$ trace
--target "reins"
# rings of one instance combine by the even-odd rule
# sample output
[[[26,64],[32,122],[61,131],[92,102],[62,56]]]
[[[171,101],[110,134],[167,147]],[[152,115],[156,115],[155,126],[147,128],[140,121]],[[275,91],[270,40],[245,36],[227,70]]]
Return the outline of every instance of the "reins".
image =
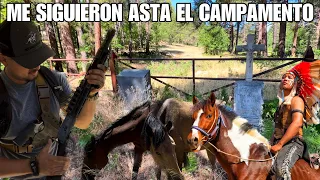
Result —
[[[222,153],[229,156],[235,157],[239,159],[240,159],[239,161],[240,163],[241,158],[243,160],[251,161],[260,162],[265,162],[270,160],[274,160],[277,157],[278,153],[278,151],[273,157],[265,159],[256,159],[246,158],[242,158],[238,156],[225,152],[221,150],[212,144],[213,143],[207,142],[209,144],[217,150],[217,152]],[[207,148],[208,147],[203,146],[205,149],[214,155],[214,153]]]

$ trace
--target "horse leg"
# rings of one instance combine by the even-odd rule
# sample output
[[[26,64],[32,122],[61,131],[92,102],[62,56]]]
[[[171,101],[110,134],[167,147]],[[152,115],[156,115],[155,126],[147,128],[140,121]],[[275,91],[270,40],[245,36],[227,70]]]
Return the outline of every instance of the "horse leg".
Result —
[[[139,169],[141,165],[143,153],[145,151],[140,147],[135,145],[134,152],[134,160],[133,169],[132,180],[136,180],[137,178]]]

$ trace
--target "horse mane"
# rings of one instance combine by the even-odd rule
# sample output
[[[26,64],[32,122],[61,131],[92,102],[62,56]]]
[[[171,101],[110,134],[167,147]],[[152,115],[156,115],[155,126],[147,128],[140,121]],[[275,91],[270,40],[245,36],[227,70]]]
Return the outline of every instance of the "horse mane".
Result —
[[[225,105],[218,105],[218,108],[220,111],[224,116],[228,120],[232,123],[235,119],[238,119],[236,118],[240,116],[231,108]],[[251,130],[254,129],[256,129],[253,125],[248,122],[243,123],[240,127],[240,131],[244,132],[245,133],[246,133]]]
[[[147,147],[150,147],[151,143],[151,139],[149,138],[152,138],[152,143],[155,148],[159,147],[159,145],[163,142],[165,138],[166,130],[164,126],[157,115],[158,110],[160,109],[163,104],[164,100],[163,101],[159,101],[155,103],[151,109],[151,111],[148,115],[145,122],[144,123],[141,135]]]
[[[151,102],[149,101],[147,101],[141,105],[136,107],[127,114],[118,119],[114,122],[106,129],[101,137],[107,138],[106,137],[111,133],[113,129],[123,125],[133,119],[134,120],[138,118],[133,115],[139,110],[148,106],[150,106]]]

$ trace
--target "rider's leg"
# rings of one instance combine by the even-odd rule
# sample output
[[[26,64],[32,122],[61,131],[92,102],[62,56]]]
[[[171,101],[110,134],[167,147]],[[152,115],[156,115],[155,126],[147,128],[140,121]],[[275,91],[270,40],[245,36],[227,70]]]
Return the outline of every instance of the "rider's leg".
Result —
[[[282,179],[289,180],[291,179],[291,175],[290,171],[291,169],[294,165],[296,161],[302,157],[304,148],[303,142],[299,139],[298,138],[293,140],[292,140],[285,145],[283,147],[279,152],[274,166],[275,167],[274,171],[276,174],[278,178],[276,179]]]

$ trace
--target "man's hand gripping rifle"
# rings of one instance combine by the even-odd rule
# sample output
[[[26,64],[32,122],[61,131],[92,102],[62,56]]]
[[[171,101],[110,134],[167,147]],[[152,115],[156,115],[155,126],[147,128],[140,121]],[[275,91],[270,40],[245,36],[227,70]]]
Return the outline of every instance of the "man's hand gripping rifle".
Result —
[[[69,136],[71,130],[75,123],[77,117],[80,113],[83,107],[92,88],[101,88],[94,85],[89,84],[86,79],[84,79],[77,88],[72,98],[71,99],[67,109],[67,114],[61,126],[60,127],[58,134],[58,144],[59,144],[57,156],[64,156],[65,154],[66,142]],[[111,50],[110,47],[111,42],[115,34],[115,30],[111,28],[107,33],[103,42],[101,46],[97,52],[92,63],[89,68],[88,71],[91,69],[96,69],[98,64],[104,64],[107,68],[109,65],[109,59]]]

